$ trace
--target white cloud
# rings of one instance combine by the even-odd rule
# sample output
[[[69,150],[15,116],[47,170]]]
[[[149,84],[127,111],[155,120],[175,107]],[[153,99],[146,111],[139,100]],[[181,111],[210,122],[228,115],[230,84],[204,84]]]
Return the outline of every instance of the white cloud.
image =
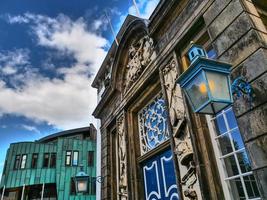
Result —
[[[15,74],[18,70],[18,68],[22,67],[28,64],[29,62],[29,51],[26,49],[17,49],[13,51],[4,51],[0,52],[0,72],[1,72],[5,75],[10,75]]]
[[[100,66],[106,54],[104,48],[108,43],[106,39],[89,30],[83,18],[74,21],[64,15],[60,15],[54,19],[46,16],[27,13],[21,16],[26,19],[28,24],[37,40],[38,45],[58,50],[59,52],[74,56],[77,61],[72,67],[56,66],[55,72],[61,74],[60,78],[49,78],[30,68],[22,74],[18,72],[10,79],[22,84],[17,84],[15,88],[10,88],[5,80],[0,80],[0,115],[6,113],[25,116],[38,122],[44,121],[51,125],[53,125],[60,129],[67,129],[90,125],[88,124],[95,121],[91,115],[96,105],[96,90],[90,87],[93,79],[92,74],[94,74]]]
[[[11,75],[16,73],[17,71],[17,69],[11,66],[4,66],[2,69],[3,74],[7,75]]]
[[[27,125],[23,124],[24,125],[21,125],[23,129],[33,132],[38,133],[36,134],[41,134],[41,132],[34,126]]]
[[[18,15],[19,16],[14,16],[8,15],[6,16],[9,23],[11,24],[16,23],[21,23],[19,24],[24,23],[29,23],[29,19],[26,18],[26,17]]]

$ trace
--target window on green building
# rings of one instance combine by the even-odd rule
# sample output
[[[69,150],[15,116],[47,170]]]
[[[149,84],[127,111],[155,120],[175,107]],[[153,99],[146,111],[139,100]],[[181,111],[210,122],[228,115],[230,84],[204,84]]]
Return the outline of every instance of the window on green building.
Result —
[[[77,151],[73,151],[73,156],[72,165],[74,166],[78,166],[78,164],[79,152]]]
[[[31,155],[33,156],[32,157],[31,168],[35,169],[33,168],[37,168],[38,159],[38,155],[39,154],[35,153]]]
[[[50,168],[55,168],[56,166],[56,153],[51,153],[50,160]]]
[[[20,165],[20,161],[21,157],[20,155],[16,155],[14,165],[14,170],[19,169]]]
[[[88,154],[88,166],[93,166],[94,164],[94,151],[89,151]]]
[[[49,155],[51,154],[47,153],[44,153],[43,163],[43,167],[47,168],[49,165]]]
[[[90,180],[90,185],[89,194],[92,195],[96,195],[96,180],[97,182],[96,177],[92,177],[90,178],[91,182]]]
[[[24,154],[22,156],[20,168],[23,169],[25,169],[26,166],[27,156],[28,155]]]
[[[71,165],[71,161],[72,153],[71,151],[66,151],[65,162],[65,166],[70,166]]]
[[[76,190],[74,178],[71,178],[70,189],[70,194],[72,195],[76,195]]]

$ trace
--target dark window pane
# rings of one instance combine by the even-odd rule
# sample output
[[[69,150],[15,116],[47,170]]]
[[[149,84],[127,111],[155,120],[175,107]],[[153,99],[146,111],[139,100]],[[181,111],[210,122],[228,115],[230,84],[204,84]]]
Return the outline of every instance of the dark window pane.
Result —
[[[239,163],[242,173],[245,173],[251,171],[251,167],[249,159],[246,152],[245,151],[237,153],[237,155]]]
[[[90,183],[89,194],[94,195],[96,194],[96,177],[91,177],[90,179]]]
[[[73,154],[73,158],[72,165],[74,166],[78,166],[78,164],[79,152],[78,151],[74,151]]]
[[[43,167],[48,167],[49,165],[49,153],[45,153],[44,155],[43,162]]]
[[[89,151],[88,154],[88,166],[93,166],[94,164],[94,151]]]
[[[230,180],[230,187],[232,194],[235,200],[236,199],[244,200],[246,199],[245,196],[242,184],[240,178],[235,178],[237,179]]]
[[[68,166],[72,165],[71,164],[71,156],[72,152],[70,151],[66,151],[65,161],[65,165]]]
[[[251,175],[249,176],[245,176],[244,179],[245,184],[246,188],[249,198],[255,198],[260,196],[259,193],[255,178],[253,177],[255,176]]]
[[[235,176],[233,175],[237,175],[239,174],[237,164],[235,160],[234,155],[230,155],[232,156],[229,156],[223,159],[224,160],[225,168],[226,168],[228,177]]]
[[[38,154],[34,153],[32,156],[31,168],[37,168],[38,158]]]
[[[20,165],[20,160],[21,156],[20,155],[16,155],[14,165],[14,170],[19,169]]]
[[[75,195],[76,194],[76,190],[74,178],[71,178],[70,189],[70,193],[71,195]]]
[[[50,164],[50,168],[55,168],[56,166],[56,153],[51,153]]]
[[[231,134],[232,134],[233,141],[235,149],[236,150],[238,150],[244,148],[244,144],[240,134],[239,129],[235,129],[237,130],[233,130]]]
[[[225,133],[227,130],[224,119],[223,115],[222,114],[216,117],[216,123],[219,133],[218,132],[219,135]]]
[[[233,151],[230,140],[228,133],[218,138],[217,140],[219,143],[222,155],[225,155],[230,153],[233,152]]]

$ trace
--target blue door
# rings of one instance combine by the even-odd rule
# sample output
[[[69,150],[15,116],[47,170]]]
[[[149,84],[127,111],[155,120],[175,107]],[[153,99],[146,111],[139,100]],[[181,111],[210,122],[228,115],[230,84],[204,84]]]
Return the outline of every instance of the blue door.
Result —
[[[171,150],[168,150],[163,152],[144,162],[142,168],[143,166],[143,173],[145,189],[145,199],[148,200],[179,200],[179,198],[177,190],[174,167]]]

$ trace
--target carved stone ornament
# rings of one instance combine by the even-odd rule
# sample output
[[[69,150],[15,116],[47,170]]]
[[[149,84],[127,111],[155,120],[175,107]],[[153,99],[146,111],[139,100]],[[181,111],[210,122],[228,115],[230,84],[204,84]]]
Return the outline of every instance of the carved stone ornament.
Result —
[[[181,183],[183,194],[185,200],[194,200],[201,199],[201,195],[200,190],[193,159],[193,150],[189,132],[187,125],[186,125],[184,104],[180,87],[176,82],[177,77],[178,79],[178,74],[175,60],[173,59],[163,68],[162,72],[164,80],[164,89],[165,89],[168,101],[169,116],[172,127],[173,136],[174,138],[175,148],[174,150],[176,154],[178,159],[178,163],[179,171],[181,179]]]
[[[123,113],[117,120],[117,124],[118,144],[118,168],[118,199],[121,200],[126,200],[128,199],[127,178],[127,168],[126,147],[125,128],[125,121]]]
[[[180,87],[176,84],[176,80],[178,77],[178,75],[176,67],[176,63],[174,59],[172,59],[170,63],[164,67],[163,71],[162,71],[164,78],[164,84],[166,91],[169,104],[169,106],[168,104],[169,110],[170,120],[173,127],[177,127],[178,125],[179,120],[183,119],[185,115],[185,113],[183,101]]]
[[[146,66],[155,58],[155,54],[153,42],[152,38],[148,36],[144,36],[144,37],[139,40],[139,41],[135,43],[130,45],[128,52],[128,62],[126,67],[126,71],[124,79],[125,79],[124,86],[124,93],[128,91],[128,90],[132,85],[139,77],[143,71]]]

